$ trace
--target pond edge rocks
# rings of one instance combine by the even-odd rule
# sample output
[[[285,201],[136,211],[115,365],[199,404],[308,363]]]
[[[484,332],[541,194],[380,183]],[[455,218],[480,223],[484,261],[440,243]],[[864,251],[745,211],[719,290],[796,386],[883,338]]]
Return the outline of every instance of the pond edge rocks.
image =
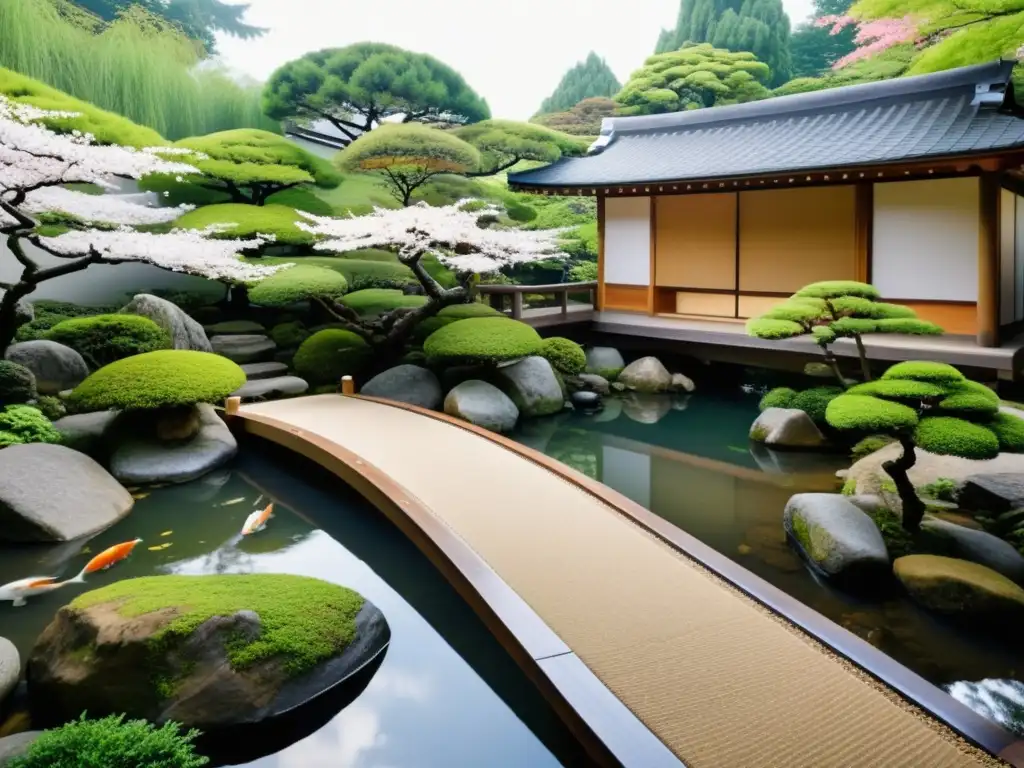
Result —
[[[800,409],[767,408],[758,417],[750,428],[749,437],[752,441],[773,447],[806,449],[824,447],[827,443],[826,438],[806,413]]]
[[[361,389],[361,394],[401,402],[430,410],[436,410],[441,407],[444,397],[440,382],[433,372],[420,366],[409,364],[402,364],[386,370],[370,379]]]
[[[498,432],[508,432],[514,428],[519,416],[518,410],[514,402],[498,388],[484,381],[471,379],[455,386],[446,396],[444,402],[444,413],[457,417],[483,428]]]

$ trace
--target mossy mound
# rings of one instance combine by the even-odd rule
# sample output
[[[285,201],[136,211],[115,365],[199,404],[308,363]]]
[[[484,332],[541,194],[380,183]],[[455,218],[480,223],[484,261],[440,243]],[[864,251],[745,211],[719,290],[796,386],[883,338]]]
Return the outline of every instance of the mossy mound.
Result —
[[[966,381],[962,373],[951,365],[927,361],[909,361],[894,365],[888,369],[882,377],[883,380],[911,380],[931,383],[943,386],[961,384]]]
[[[912,428],[917,424],[918,418],[916,412],[908,406],[863,395],[843,394],[832,400],[826,408],[826,419],[828,424],[837,429],[868,433],[873,432]]]
[[[484,317],[461,320],[441,328],[429,337],[424,344],[424,352],[431,363],[450,365],[483,365],[512,360],[539,354],[542,348],[542,339],[532,327],[517,321],[495,317]]]
[[[294,321],[277,324],[269,332],[269,336],[280,349],[292,349],[297,347],[310,337],[311,333],[301,322]]]
[[[568,376],[574,376],[584,372],[586,366],[586,355],[582,347],[577,343],[569,339],[560,337],[551,337],[543,340],[540,354],[551,364],[558,373]]]
[[[25,403],[35,398],[36,394],[36,379],[30,370],[24,366],[7,360],[0,359],[0,407],[11,404]]]
[[[214,354],[187,350],[163,350],[134,356],[108,365],[92,374],[70,394],[69,401],[74,407],[83,411],[148,409],[190,405],[202,402],[218,403],[245,383],[245,374],[239,366],[226,358]]]
[[[33,443],[61,443],[61,435],[52,425],[49,419],[38,408],[28,405],[11,405],[0,411],[0,448],[18,444]]]
[[[764,411],[770,408],[788,408],[792,407],[792,403],[797,394],[796,390],[786,387],[778,387],[772,389],[763,396],[759,403],[759,410]]]
[[[192,230],[203,230],[211,226],[222,228],[214,237],[225,239],[245,239],[259,234],[274,236],[274,245],[310,245],[315,239],[312,234],[299,228],[296,224],[309,221],[294,209],[284,205],[270,204],[262,206],[233,203],[201,206],[181,216],[174,224],[176,228]]]
[[[342,329],[330,328],[315,333],[303,342],[297,351],[293,360],[293,365],[298,375],[314,386],[332,384],[336,385],[343,376],[357,374],[364,368],[370,357],[371,350],[364,339],[353,332]]]
[[[377,316],[401,308],[416,308],[427,304],[427,297],[416,295],[407,295],[397,289],[389,289],[372,288],[352,292],[344,297],[340,302],[360,315],[367,317]]]
[[[59,323],[50,329],[44,337],[48,340],[63,344],[77,351],[94,370],[121,359],[157,350],[169,349],[172,345],[170,336],[166,331],[149,318],[137,315],[110,314],[70,319]]]
[[[255,304],[270,307],[283,307],[316,299],[339,299],[348,288],[347,282],[342,275],[334,271],[316,266],[299,265],[283,269],[264,279],[250,289],[249,298]]]
[[[440,310],[436,316],[426,319],[417,326],[414,333],[414,337],[422,341],[441,328],[458,320],[481,317],[504,317],[503,313],[486,304],[475,302],[463,304],[451,305]]]

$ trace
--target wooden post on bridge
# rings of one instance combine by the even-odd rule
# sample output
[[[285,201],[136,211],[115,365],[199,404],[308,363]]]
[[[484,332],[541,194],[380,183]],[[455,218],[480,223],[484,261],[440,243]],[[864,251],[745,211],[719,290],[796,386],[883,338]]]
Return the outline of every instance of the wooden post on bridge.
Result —
[[[355,385],[353,377],[348,375],[342,377],[341,382],[341,391],[343,395],[350,396],[356,394]]]
[[[224,411],[226,416],[236,416],[240,410],[241,398],[236,396],[226,398]]]

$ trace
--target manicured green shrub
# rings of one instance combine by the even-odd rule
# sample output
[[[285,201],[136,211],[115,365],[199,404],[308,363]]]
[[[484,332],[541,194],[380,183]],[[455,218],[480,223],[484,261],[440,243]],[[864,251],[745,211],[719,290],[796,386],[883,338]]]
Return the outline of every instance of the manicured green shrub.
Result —
[[[81,411],[150,409],[206,403],[219,403],[245,383],[245,374],[239,366],[226,358],[210,353],[185,350],[162,350],[134,356],[110,364],[93,373],[70,394],[69,403]]]
[[[8,768],[200,768],[208,764],[208,759],[195,753],[194,741],[200,735],[197,730],[182,733],[178,724],[170,721],[158,728],[145,720],[125,721],[123,715],[88,721],[84,712],[80,719],[44,733],[31,745],[26,755],[7,762]]]
[[[764,411],[770,408],[791,408],[794,400],[797,394],[795,390],[787,387],[778,387],[772,389],[763,396],[759,403],[759,410]]]
[[[875,332],[914,335],[941,335],[945,332],[941,327],[933,323],[916,318],[899,318],[883,318],[875,321]]]
[[[135,315],[111,314],[65,320],[47,331],[46,338],[65,345],[77,351],[94,370],[108,364],[131,356],[168,348],[172,343],[167,332],[149,318]]]
[[[452,305],[440,310],[438,314],[421,322],[415,329],[414,337],[421,340],[425,339],[435,331],[458,320],[479,317],[504,317],[503,314],[489,305],[478,302]]]
[[[19,364],[6,360],[0,359],[0,406],[11,404],[24,403],[35,398],[36,394],[36,379],[29,369]]]
[[[816,424],[826,424],[826,411],[829,403],[844,392],[838,387],[816,387],[797,393],[789,407],[804,411]]]
[[[586,355],[582,347],[572,340],[560,337],[551,337],[543,340],[540,354],[549,361],[556,371],[564,375],[574,376],[584,372],[586,365]]]
[[[220,227],[221,231],[213,236],[226,239],[246,239],[258,234],[271,235],[275,238],[272,245],[310,245],[315,239],[312,234],[299,228],[296,223],[309,221],[294,210],[284,205],[271,204],[260,206],[237,203],[225,203],[199,207],[181,216],[173,225],[177,228],[191,230],[203,230],[213,225]]]
[[[295,348],[302,344],[311,334],[301,322],[295,321],[281,323],[273,327],[269,332],[269,336],[280,349],[290,349]]]
[[[343,376],[358,374],[365,366],[369,360],[371,350],[363,338],[350,331],[334,328],[330,328],[317,332],[304,341],[297,351],[293,360],[293,365],[298,375],[305,379],[313,386],[320,385],[337,384]]]
[[[928,382],[942,386],[961,383],[965,381],[963,374],[955,368],[947,364],[925,361],[910,361],[896,364],[891,367],[883,374],[882,379],[901,379]]]
[[[61,443],[61,434],[52,427],[50,420],[38,409],[29,405],[10,405],[0,412],[0,448],[8,445],[24,443]]]
[[[775,306],[759,317],[763,319],[788,321],[798,323],[804,323],[816,321],[822,314],[825,308],[823,301],[812,299],[807,299],[791,298],[791,299]]]
[[[66,416],[66,408],[62,400],[56,396],[48,395],[37,397],[34,406],[44,414],[49,420],[55,421]]]
[[[297,265],[283,269],[263,279],[249,290],[249,300],[261,306],[274,307],[283,307],[316,299],[339,299],[348,288],[347,280],[337,272],[318,266]]]
[[[964,381],[965,385],[974,385],[973,387],[961,386],[960,390],[953,393],[939,402],[938,407],[943,413],[977,419],[995,415],[999,411],[1000,401],[997,395],[986,387],[975,382]]]
[[[374,317],[401,308],[414,308],[422,306],[427,302],[427,297],[416,295],[407,295],[398,290],[378,289],[367,289],[347,294],[340,302],[363,317]]]
[[[828,404],[826,411],[827,423],[837,429],[870,433],[874,431],[908,429],[915,426],[918,420],[916,412],[908,406],[863,395],[842,394]]]
[[[764,318],[752,318],[746,322],[746,330],[749,336],[769,340],[778,340],[790,338],[803,333],[803,326],[791,320]]]
[[[956,502],[959,491],[959,487],[956,481],[949,478],[938,478],[938,479],[919,488],[920,493],[926,497],[948,502]]]
[[[999,452],[999,440],[993,432],[984,426],[956,418],[948,417],[929,417],[921,420],[916,429],[914,439],[917,446],[932,453],[957,456],[968,459],[981,460],[994,458]]]
[[[496,317],[461,319],[434,332],[424,343],[424,350],[430,362],[451,365],[491,364],[539,354],[542,347],[542,339],[531,326],[517,321]]]
[[[891,379],[881,379],[853,386],[846,392],[852,395],[869,395],[888,400],[918,402],[922,400],[941,397],[946,393],[943,388],[931,383],[911,380]]]
[[[850,296],[863,298],[871,300],[877,300],[881,297],[879,291],[872,285],[855,281],[824,281],[810,284],[800,289],[794,296],[798,297],[828,299]]]
[[[871,435],[862,439],[854,445],[851,451],[851,459],[855,462],[869,455],[874,453],[888,445],[895,442],[895,438],[885,435]]]
[[[1024,420],[1011,414],[998,413],[985,425],[997,437],[1001,451],[1016,453],[1024,452]]]

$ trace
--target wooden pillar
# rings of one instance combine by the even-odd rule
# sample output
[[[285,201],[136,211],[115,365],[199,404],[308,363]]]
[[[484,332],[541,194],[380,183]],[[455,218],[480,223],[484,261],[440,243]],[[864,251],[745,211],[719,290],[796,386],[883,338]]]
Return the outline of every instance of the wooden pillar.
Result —
[[[523,293],[518,291],[512,294],[512,318],[519,321],[523,315]]]
[[[603,309],[605,303],[604,292],[605,250],[605,237],[606,199],[603,194],[599,194],[597,198],[598,247],[598,285],[594,294],[594,308],[597,310]]]
[[[649,280],[647,300],[647,314],[653,316],[655,313],[656,269],[657,212],[657,196],[651,195],[649,198],[650,245],[649,243]]]
[[[241,402],[241,398],[236,396],[226,398],[224,411],[226,416],[233,416],[237,415],[240,409]]]
[[[856,186],[855,209],[855,280],[867,283],[871,282],[871,253],[873,234],[872,230],[873,220],[873,195],[874,189],[872,183],[860,183]]]
[[[343,395],[355,395],[355,385],[353,377],[348,375],[342,377],[341,382],[341,390]]]
[[[999,286],[1000,264],[999,246],[1000,242],[999,208],[1000,196],[1000,183],[998,172],[984,171],[979,178],[980,191],[978,269],[977,332],[977,345],[984,347],[995,347],[999,345],[1000,293]]]

